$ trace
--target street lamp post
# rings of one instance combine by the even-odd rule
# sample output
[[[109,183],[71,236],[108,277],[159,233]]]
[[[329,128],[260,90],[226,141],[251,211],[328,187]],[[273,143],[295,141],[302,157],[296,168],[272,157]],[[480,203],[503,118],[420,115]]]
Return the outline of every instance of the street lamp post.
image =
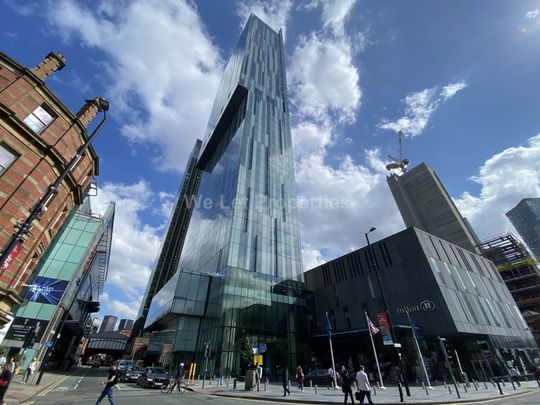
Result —
[[[370,266],[376,274],[378,286],[380,291],[383,305],[383,310],[387,318],[389,326],[391,337],[397,352],[400,370],[400,374],[405,386],[407,396],[410,396],[410,391],[407,378],[404,372],[402,359],[399,346],[396,346],[397,342],[396,336],[388,309],[386,298],[384,292],[381,281],[377,263],[375,259],[375,255],[371,244],[369,238],[369,234],[377,229],[373,226],[369,231],[365,233],[365,236],[367,243],[369,253],[368,257],[370,258],[369,262]]]
[[[103,112],[103,118],[88,138],[86,142],[79,148],[68,164],[52,185],[48,188],[46,192],[38,202],[34,206],[30,214],[25,221],[18,225],[17,230],[11,237],[3,249],[0,255],[0,269],[2,269],[7,259],[15,248],[22,240],[25,235],[29,234],[32,226],[32,222],[40,216],[46,210],[49,203],[53,198],[57,192],[62,182],[69,173],[78,162],[95,137],[104,125],[107,119],[106,113],[109,108],[109,103],[103,98],[96,98],[95,102],[98,108],[98,111]]]

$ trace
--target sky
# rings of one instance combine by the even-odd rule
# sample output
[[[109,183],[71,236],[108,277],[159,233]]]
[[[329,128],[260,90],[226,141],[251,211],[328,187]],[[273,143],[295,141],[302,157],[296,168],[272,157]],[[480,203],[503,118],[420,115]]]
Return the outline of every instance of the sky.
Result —
[[[540,0],[507,1],[423,0],[394,1],[390,0],[223,0],[217,1],[155,0],[0,0],[0,40],[2,51],[29,68],[37,64],[51,50],[65,54],[67,67],[49,77],[45,83],[76,113],[87,98],[105,96],[110,102],[110,120],[93,143],[101,161],[97,195],[92,202],[94,210],[102,213],[110,200],[116,201],[116,216],[109,272],[99,316],[110,314],[135,319],[188,158],[196,138],[204,137],[210,110],[223,70],[249,14],[253,12],[275,29],[284,29],[286,64],[298,199],[303,201],[337,198],[348,203],[330,206],[308,204],[299,211],[304,266],[306,270],[364,245],[364,233],[374,226],[373,240],[381,239],[405,228],[386,182],[388,155],[399,155],[396,131],[404,131],[404,156],[410,160],[410,168],[424,161],[436,171],[452,198],[482,239],[514,229],[503,215],[525,197],[540,197]]]

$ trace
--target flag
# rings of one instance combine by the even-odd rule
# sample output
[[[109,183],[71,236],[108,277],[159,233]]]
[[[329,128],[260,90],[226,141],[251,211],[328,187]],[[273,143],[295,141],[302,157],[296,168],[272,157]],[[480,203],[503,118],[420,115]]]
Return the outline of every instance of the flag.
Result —
[[[328,316],[328,312],[326,312],[327,328],[327,333],[330,339],[332,336],[332,328],[330,320]]]
[[[366,314],[367,322],[368,326],[372,334],[374,335],[380,332],[380,331],[373,323],[367,315]]]

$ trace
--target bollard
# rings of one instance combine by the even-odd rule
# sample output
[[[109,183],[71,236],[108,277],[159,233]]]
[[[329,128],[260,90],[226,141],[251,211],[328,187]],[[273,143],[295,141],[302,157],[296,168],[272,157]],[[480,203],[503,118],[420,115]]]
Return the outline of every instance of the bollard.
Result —
[[[423,381],[422,380],[422,385],[425,391],[427,396],[429,396],[429,392],[427,387]]]
[[[451,394],[452,396],[452,391],[450,385],[447,386],[450,396]]]
[[[377,394],[377,390],[375,385],[372,386],[374,392],[374,396],[378,395]]]
[[[503,395],[503,392],[499,382],[499,380],[497,380],[496,383],[498,387],[500,394]]]
[[[227,378],[226,387],[227,391],[229,388],[229,386],[230,378]]]
[[[512,385],[513,389],[516,390],[516,387],[514,383],[514,380],[509,377],[508,380]]]
[[[467,389],[467,387],[465,383],[463,383],[463,387],[466,394],[468,392]]]
[[[501,380],[503,387],[505,387],[506,386],[504,380]]]
[[[319,386],[315,385],[315,395],[318,395],[318,387]]]
[[[290,392],[291,387],[290,382],[290,381],[289,379],[287,382],[287,386],[289,387],[287,387]]]
[[[445,388],[446,389],[447,389],[447,385],[445,380],[443,380],[443,384]]]
[[[310,378],[310,388],[313,388],[313,382]]]
[[[233,389],[236,389],[237,387],[237,380],[235,377],[233,380]]]
[[[267,380],[264,384],[264,392],[267,392],[268,381]]]
[[[474,386],[476,391],[478,391],[478,382],[476,381],[474,381]]]
[[[401,387],[401,383],[402,382],[398,381],[398,387],[400,398],[400,402],[404,402],[402,386]]]
[[[487,391],[488,388],[487,383],[484,381],[484,386]]]

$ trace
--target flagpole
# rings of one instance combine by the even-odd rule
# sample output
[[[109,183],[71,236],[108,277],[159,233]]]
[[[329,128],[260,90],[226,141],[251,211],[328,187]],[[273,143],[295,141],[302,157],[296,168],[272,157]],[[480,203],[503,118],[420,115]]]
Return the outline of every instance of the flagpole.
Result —
[[[330,321],[328,317],[328,312],[326,312],[327,324],[327,331],[329,338],[330,351],[332,364],[333,373],[334,387],[335,389],[337,386],[337,382],[335,364],[334,359],[332,342],[331,335],[331,328]]]
[[[414,326],[413,332],[413,336],[415,343],[416,348],[420,358],[423,370],[426,380],[428,389],[433,389],[430,382],[426,368],[422,354],[419,345],[416,332],[416,326]],[[412,327],[411,319],[409,313],[409,311],[406,311],[409,323]]]
[[[386,390],[386,388],[383,383],[382,378],[382,376],[378,360],[378,358],[376,350],[374,343],[373,335],[370,327],[369,324],[367,312],[365,311],[366,320],[369,333],[371,341],[373,351],[376,363],[378,373],[379,377],[380,385],[379,389]]]

